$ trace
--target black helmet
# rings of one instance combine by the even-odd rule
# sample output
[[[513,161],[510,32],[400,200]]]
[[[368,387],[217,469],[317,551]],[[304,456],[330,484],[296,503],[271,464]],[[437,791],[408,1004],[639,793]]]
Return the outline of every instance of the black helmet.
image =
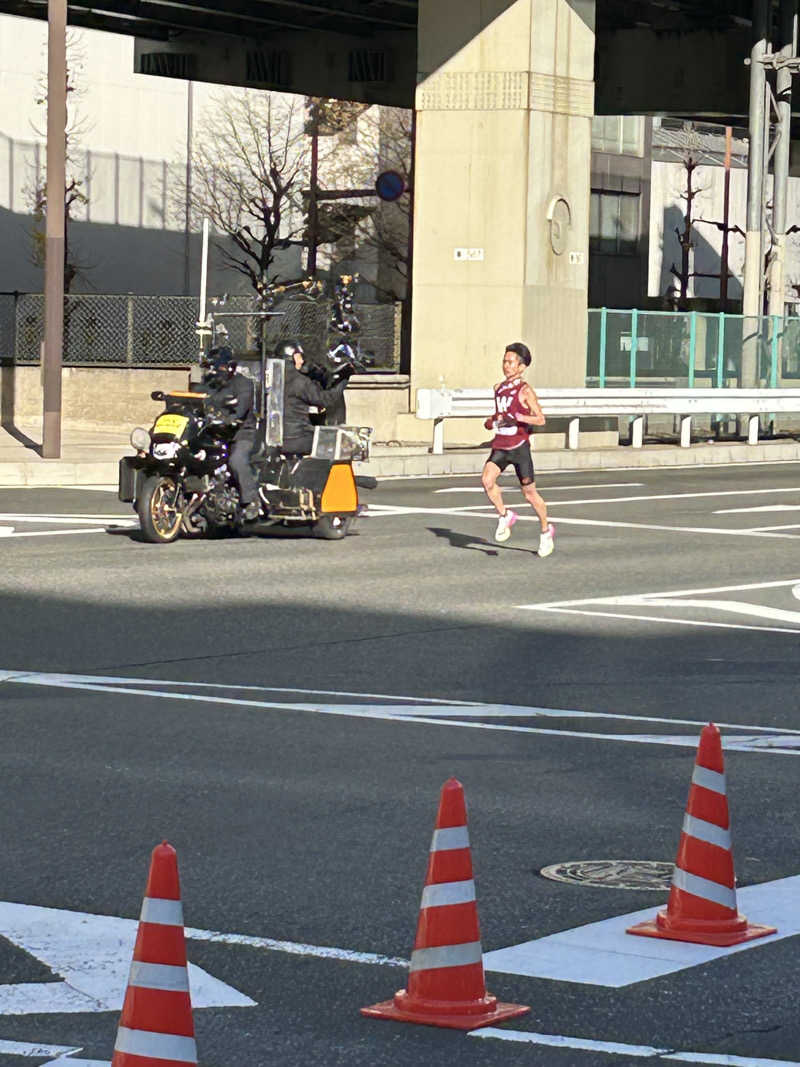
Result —
[[[280,342],[277,346],[275,352],[275,358],[287,360],[291,360],[294,354],[304,355],[303,349],[299,342],[290,339]]]
[[[228,346],[213,347],[206,356],[202,357],[200,363],[204,370],[203,379],[204,383],[216,388],[222,385],[232,377],[236,369],[236,365],[232,351]]]

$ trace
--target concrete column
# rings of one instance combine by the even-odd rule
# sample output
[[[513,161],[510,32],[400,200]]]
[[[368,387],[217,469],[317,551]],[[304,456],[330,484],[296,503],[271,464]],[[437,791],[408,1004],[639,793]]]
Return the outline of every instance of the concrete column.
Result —
[[[415,177],[415,249],[412,338],[412,387],[485,387],[498,379],[505,344],[523,339],[534,353],[531,381],[541,386],[582,386],[585,378],[587,306],[589,190],[594,57],[594,0],[420,0]]]

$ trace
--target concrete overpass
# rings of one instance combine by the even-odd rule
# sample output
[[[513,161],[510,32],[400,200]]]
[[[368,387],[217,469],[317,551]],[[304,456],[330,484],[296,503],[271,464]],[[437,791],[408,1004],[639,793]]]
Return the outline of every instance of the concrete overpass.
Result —
[[[548,386],[581,384],[585,370],[591,122],[593,114],[669,113],[740,118],[748,113],[749,74],[744,64],[753,38],[751,8],[773,0],[561,0],[101,0],[67,0],[70,23],[136,36],[135,68],[143,73],[412,107],[417,111],[412,342],[412,387],[484,384],[494,379],[504,344],[525,338],[535,351],[535,381]],[[0,0],[0,11],[47,18],[47,4],[38,0]]]

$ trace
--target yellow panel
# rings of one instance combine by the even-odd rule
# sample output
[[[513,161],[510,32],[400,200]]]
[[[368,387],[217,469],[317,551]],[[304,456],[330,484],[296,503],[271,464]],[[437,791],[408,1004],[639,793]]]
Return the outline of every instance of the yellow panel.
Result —
[[[168,434],[177,438],[182,434],[188,424],[189,420],[187,417],[172,413],[163,414],[157,419],[153,428],[153,434]]]
[[[349,463],[339,463],[332,466],[322,495],[321,508],[322,513],[355,513],[358,508],[358,495],[352,468]]]

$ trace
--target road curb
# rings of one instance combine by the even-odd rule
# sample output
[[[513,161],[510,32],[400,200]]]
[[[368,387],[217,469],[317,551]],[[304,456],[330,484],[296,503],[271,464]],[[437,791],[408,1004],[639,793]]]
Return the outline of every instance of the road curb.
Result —
[[[686,467],[749,463],[800,461],[800,441],[780,441],[749,445],[743,442],[700,444],[689,447],[651,445],[637,450],[624,446],[604,449],[570,450],[543,450],[535,454],[536,469],[540,472],[567,470],[597,470],[627,468]],[[110,461],[40,460],[28,462],[0,462],[0,488],[25,487],[53,487],[117,485],[119,460]],[[355,464],[357,473],[388,479],[458,475],[478,475],[485,463],[486,449],[447,450],[443,455],[404,449],[396,455],[388,454],[373,456],[369,462]]]

